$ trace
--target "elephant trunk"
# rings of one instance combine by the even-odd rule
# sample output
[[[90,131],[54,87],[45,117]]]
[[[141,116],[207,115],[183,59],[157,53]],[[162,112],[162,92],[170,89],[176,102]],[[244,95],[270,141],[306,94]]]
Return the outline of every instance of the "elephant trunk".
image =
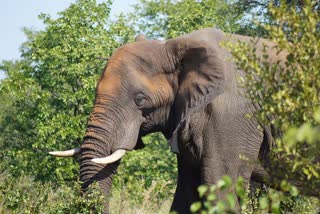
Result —
[[[131,115],[124,109],[114,107],[116,106],[120,106],[110,102],[104,105],[100,104],[96,101],[94,109],[89,118],[86,133],[81,147],[80,170],[80,180],[83,184],[82,189],[85,191],[89,185],[96,181],[98,183],[100,188],[107,198],[105,202],[105,208],[104,213],[109,213],[109,197],[112,184],[112,179],[120,162],[119,160],[125,152],[133,149],[136,144],[138,136],[140,124],[131,117],[135,115]]]
[[[93,162],[92,159],[105,157],[110,155],[114,152],[113,150],[113,146],[116,142],[117,137],[112,134],[115,124],[113,123],[115,119],[109,114],[105,111],[97,111],[98,104],[96,102],[95,107],[95,111],[92,112],[89,118],[85,136],[83,142],[81,146],[80,169],[80,180],[82,183],[82,187],[83,191],[87,190],[88,186],[95,182],[98,182],[99,187],[103,194],[105,194],[106,198],[104,206],[104,213],[109,213],[109,197],[112,184],[113,175],[114,175],[119,164],[119,161],[105,165]]]
[[[104,205],[104,213],[109,213],[109,197],[112,184],[113,175],[114,175],[119,164],[119,161],[106,165],[99,164],[92,161],[93,158],[105,156],[110,155],[110,153],[98,154],[102,151],[105,151],[105,149],[100,148],[102,144],[96,139],[89,137],[84,140],[84,141],[81,147],[80,170],[80,180],[82,183],[82,188],[85,192],[90,184],[91,185],[94,182],[98,182],[100,189],[106,197]]]

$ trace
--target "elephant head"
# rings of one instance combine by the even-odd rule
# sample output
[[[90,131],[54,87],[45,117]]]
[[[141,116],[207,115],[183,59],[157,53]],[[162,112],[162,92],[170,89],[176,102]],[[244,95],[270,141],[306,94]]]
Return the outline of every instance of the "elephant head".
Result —
[[[112,181],[112,177],[116,170],[122,156],[128,151],[135,149],[143,148],[141,137],[149,133],[160,131],[169,139],[173,150],[178,152],[176,143],[177,133],[183,128],[186,118],[202,107],[209,103],[214,97],[222,93],[224,86],[224,67],[219,55],[216,51],[215,44],[208,43],[206,34],[202,32],[201,37],[191,35],[165,41],[146,40],[144,36],[138,36],[135,42],[129,43],[117,49],[109,60],[97,85],[95,103],[87,125],[86,131],[81,148],[60,152],[50,152],[57,156],[71,156],[78,153],[81,155],[80,162],[80,179],[83,183],[84,189],[94,181],[98,181],[102,190],[108,195]]]

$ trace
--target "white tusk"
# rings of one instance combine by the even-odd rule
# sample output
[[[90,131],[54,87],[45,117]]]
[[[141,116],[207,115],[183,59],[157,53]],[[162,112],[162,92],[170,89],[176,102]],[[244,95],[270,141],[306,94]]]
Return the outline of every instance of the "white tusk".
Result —
[[[74,148],[74,149],[63,151],[53,151],[49,152],[49,154],[60,157],[70,157],[76,155],[80,153],[80,148]]]
[[[118,149],[120,150],[117,150],[112,154],[109,156],[102,158],[96,158],[92,159],[93,162],[106,165],[117,161],[118,160],[122,158],[122,157],[126,152],[126,150],[122,149]]]

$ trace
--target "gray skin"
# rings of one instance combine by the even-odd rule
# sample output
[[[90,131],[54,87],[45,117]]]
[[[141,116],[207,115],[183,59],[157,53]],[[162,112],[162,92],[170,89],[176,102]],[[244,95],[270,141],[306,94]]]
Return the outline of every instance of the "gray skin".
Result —
[[[202,29],[181,37],[164,41],[150,41],[140,36],[139,40],[125,45],[117,49],[109,61],[97,85],[95,104],[89,119],[85,136],[81,146],[80,171],[80,177],[84,190],[94,181],[98,181],[102,190],[108,195],[112,184],[112,176],[116,171],[119,161],[106,166],[92,162],[91,159],[108,156],[119,149],[131,150],[143,148],[142,136],[158,131],[162,132],[177,155],[178,165],[178,179],[176,191],[171,209],[181,214],[190,212],[189,208],[192,202],[199,200],[197,191],[197,187],[201,184],[213,184],[224,175],[229,175],[234,180],[239,176],[243,177],[247,184],[252,176],[253,166],[240,157],[244,156],[250,160],[258,160],[260,155],[266,152],[272,143],[268,128],[260,126],[256,118],[245,116],[253,113],[256,108],[249,100],[240,94],[245,92],[237,85],[237,76],[242,74],[230,60],[230,54],[219,45],[221,41],[227,39],[249,41],[250,38],[236,35],[226,36],[223,32],[213,29]],[[264,173],[261,167],[253,173],[257,179]],[[262,40],[257,43],[258,55],[262,48]],[[108,214],[108,201],[104,212]]]

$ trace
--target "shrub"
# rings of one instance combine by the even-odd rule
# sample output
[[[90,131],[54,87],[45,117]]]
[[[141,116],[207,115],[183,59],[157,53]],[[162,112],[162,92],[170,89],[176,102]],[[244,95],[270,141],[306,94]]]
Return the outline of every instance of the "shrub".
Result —
[[[46,213],[50,214],[63,213],[101,213],[103,209],[103,205],[104,197],[97,186],[98,185],[92,185],[86,193],[82,196],[80,189],[81,186],[79,182],[68,183],[71,186],[63,185],[59,187],[50,182],[43,183],[35,181],[32,177],[24,176],[16,178],[8,173],[2,173],[0,183],[0,213]]]
[[[319,146],[320,148],[318,117],[319,113],[317,109],[320,105],[320,32],[319,28],[320,18],[315,2],[305,1],[303,8],[290,7],[283,0],[279,7],[270,7],[270,11],[275,21],[276,25],[268,25],[264,27],[270,32],[270,38],[276,45],[277,54],[285,53],[286,57],[285,61],[279,61],[273,64],[268,63],[269,57],[267,53],[267,47],[264,48],[265,52],[261,59],[256,54],[252,44],[238,43],[232,47],[231,51],[238,66],[245,71],[246,76],[239,81],[247,88],[249,96],[255,103],[260,103],[261,109],[256,113],[262,123],[271,124],[278,133],[276,140],[277,144],[276,148],[272,150],[272,164],[270,171],[273,177],[278,179],[285,178],[292,183],[303,184],[303,191],[306,193],[318,190],[314,188],[319,186],[320,164],[320,159]]]

